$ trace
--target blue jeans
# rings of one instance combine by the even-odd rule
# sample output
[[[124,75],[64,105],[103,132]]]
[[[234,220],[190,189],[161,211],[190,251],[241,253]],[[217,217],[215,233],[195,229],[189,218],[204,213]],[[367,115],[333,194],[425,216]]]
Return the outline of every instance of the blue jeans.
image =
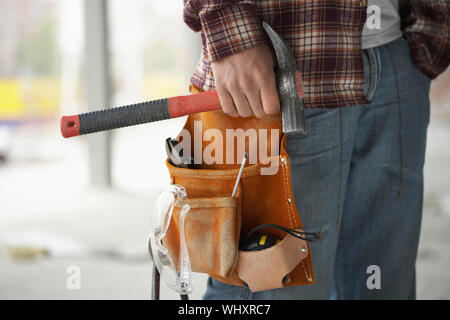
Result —
[[[292,162],[292,177],[296,203],[306,232],[323,232],[321,241],[309,243],[318,284],[312,286],[291,287],[252,294],[247,288],[231,286],[209,278],[204,299],[326,299],[332,297],[339,299],[415,299],[415,267],[421,223],[423,196],[423,171],[427,130],[429,122],[429,92],[430,80],[413,65],[407,41],[402,37],[383,46],[363,51],[366,85],[366,97],[372,102],[368,105],[324,110],[306,110],[309,135],[305,137],[288,138],[288,149]],[[380,288],[370,289],[368,283],[375,283],[379,279]],[[376,266],[380,269],[374,274],[370,266]]]

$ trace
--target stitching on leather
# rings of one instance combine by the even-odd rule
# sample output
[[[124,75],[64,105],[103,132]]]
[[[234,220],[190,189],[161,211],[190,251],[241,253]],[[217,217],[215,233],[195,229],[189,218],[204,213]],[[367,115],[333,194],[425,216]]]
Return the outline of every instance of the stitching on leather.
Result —
[[[290,194],[291,188],[289,188],[289,178],[287,173],[288,169],[288,165],[290,169],[289,159],[290,160],[288,156],[285,158],[286,162],[284,166],[282,163],[283,182],[285,190],[286,195],[291,198],[291,201],[295,201],[294,200],[293,195]],[[288,213],[291,228],[296,228],[295,221],[295,217],[293,212],[292,211],[292,202],[291,203],[291,204],[287,203]],[[281,163],[283,145],[283,140],[282,141],[282,145],[280,148],[280,154],[279,163]],[[286,135],[285,137],[283,139],[286,139]]]
[[[287,175],[286,171],[288,170],[286,168],[283,164],[282,167],[283,176],[282,178],[285,191],[285,194],[289,197],[290,197],[288,185],[287,180]],[[287,204],[288,214],[289,219],[291,228],[295,228],[295,219],[292,213],[292,209],[291,204]]]
[[[235,208],[238,206],[238,202],[237,198],[224,197],[218,198],[210,197],[212,198],[197,198],[180,200],[175,207],[180,208],[184,205],[189,204],[193,208],[199,208],[197,209],[206,208],[224,208],[228,207]]]
[[[198,178],[199,179],[216,180],[217,180],[221,178],[230,179],[236,179],[236,176],[199,176],[191,175],[193,176],[185,175],[177,175],[180,177]],[[250,175],[242,175],[243,178],[252,176]]]
[[[307,281],[309,277],[309,276],[305,266],[304,261],[305,260],[304,258],[301,262],[302,266],[303,266],[303,270],[305,274],[306,278]]]
[[[284,192],[287,196],[288,194],[287,187],[285,179],[284,165],[282,165],[282,177]],[[289,221],[290,223],[290,227],[292,227],[292,223],[290,211],[289,205],[286,201],[286,205],[288,214]]]
[[[308,269],[309,277],[310,277],[312,278],[312,274],[311,270],[312,266],[310,262],[309,263],[309,259],[306,264]],[[310,255],[310,252],[309,253]],[[305,259],[306,261],[306,258]]]
[[[311,267],[309,261],[309,259],[305,267],[305,260],[307,260],[307,256],[306,258],[302,260],[301,264],[302,264],[306,278],[307,282],[309,278],[312,278],[311,273]],[[291,213],[292,213],[292,209],[291,205],[288,204],[288,208],[289,216],[291,223],[291,227],[296,227],[292,224],[295,224],[295,218]],[[285,178],[284,180],[283,178],[285,189],[285,190],[288,189],[287,180],[287,168],[283,168],[283,175]],[[292,222],[291,218],[293,218],[294,220],[294,222]],[[310,255],[310,254],[311,253],[307,254]]]
[[[303,269],[304,269],[306,277],[307,282],[309,278],[313,278],[311,276],[311,271],[309,266],[309,262],[307,263],[306,264],[306,268],[305,266],[305,262],[306,258],[302,260]]]
[[[206,175],[205,176],[205,172],[203,175],[198,175],[199,171],[203,170],[189,169],[172,168],[168,165],[169,171],[171,175],[183,177],[187,177],[209,179],[235,179],[240,169],[230,170],[207,170],[211,173]],[[245,168],[242,177],[250,177],[258,175],[260,172],[260,165],[255,165],[250,167]],[[228,171],[229,174],[224,175],[218,173],[224,171]]]
[[[306,278],[307,282],[310,277],[311,279],[311,270],[309,264],[309,260],[305,267],[305,261],[307,257],[306,258],[302,260],[301,265],[302,263],[304,273],[305,273]],[[287,180],[288,182],[287,171],[287,167],[282,168],[283,176],[283,184],[285,189],[285,193],[289,195],[288,190],[289,190]],[[287,204],[288,208],[288,212],[289,218],[291,225],[292,228],[294,228],[295,220],[295,218],[292,213],[292,206],[289,204]],[[287,162],[286,166],[287,166],[288,162]],[[294,219],[294,223],[293,221],[292,219]],[[293,198],[292,201],[294,201]]]

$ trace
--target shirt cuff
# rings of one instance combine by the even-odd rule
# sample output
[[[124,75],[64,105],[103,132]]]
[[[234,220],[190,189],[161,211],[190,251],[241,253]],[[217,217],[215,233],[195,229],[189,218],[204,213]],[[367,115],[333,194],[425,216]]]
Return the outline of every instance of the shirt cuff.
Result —
[[[202,25],[202,31],[204,34],[208,51],[211,61],[214,61],[230,55],[238,53],[251,48],[259,46],[268,42],[266,35],[262,26],[262,22],[256,11],[255,7],[250,4],[236,4],[221,9],[209,12],[200,16]]]

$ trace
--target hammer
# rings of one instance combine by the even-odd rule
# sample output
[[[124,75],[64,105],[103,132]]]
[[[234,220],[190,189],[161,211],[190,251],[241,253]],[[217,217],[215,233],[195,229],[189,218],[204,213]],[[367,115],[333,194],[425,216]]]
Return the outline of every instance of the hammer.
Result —
[[[126,127],[181,117],[187,115],[221,109],[220,101],[216,91],[208,91],[193,95],[176,97],[147,102],[72,116],[64,116],[61,120],[61,130],[63,137],[67,138]],[[283,132],[289,135],[295,134],[306,135],[305,121],[302,84],[301,75],[293,55],[286,43],[267,23],[263,22],[263,27],[270,39],[276,54],[278,66],[276,72],[277,91],[279,96],[282,113]]]

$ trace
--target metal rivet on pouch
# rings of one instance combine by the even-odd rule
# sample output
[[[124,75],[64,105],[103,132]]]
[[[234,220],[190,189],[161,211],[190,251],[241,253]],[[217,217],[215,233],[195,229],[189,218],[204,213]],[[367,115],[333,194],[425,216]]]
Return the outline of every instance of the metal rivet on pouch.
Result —
[[[305,247],[304,246],[301,250],[302,253],[306,253],[307,252],[307,248]]]
[[[311,284],[313,281],[313,280],[310,276],[310,278],[308,278],[308,280]]]
[[[286,165],[287,162],[285,158],[281,158],[281,163],[282,165]]]
[[[291,204],[292,202],[291,198],[288,198],[287,201],[288,204]]]

